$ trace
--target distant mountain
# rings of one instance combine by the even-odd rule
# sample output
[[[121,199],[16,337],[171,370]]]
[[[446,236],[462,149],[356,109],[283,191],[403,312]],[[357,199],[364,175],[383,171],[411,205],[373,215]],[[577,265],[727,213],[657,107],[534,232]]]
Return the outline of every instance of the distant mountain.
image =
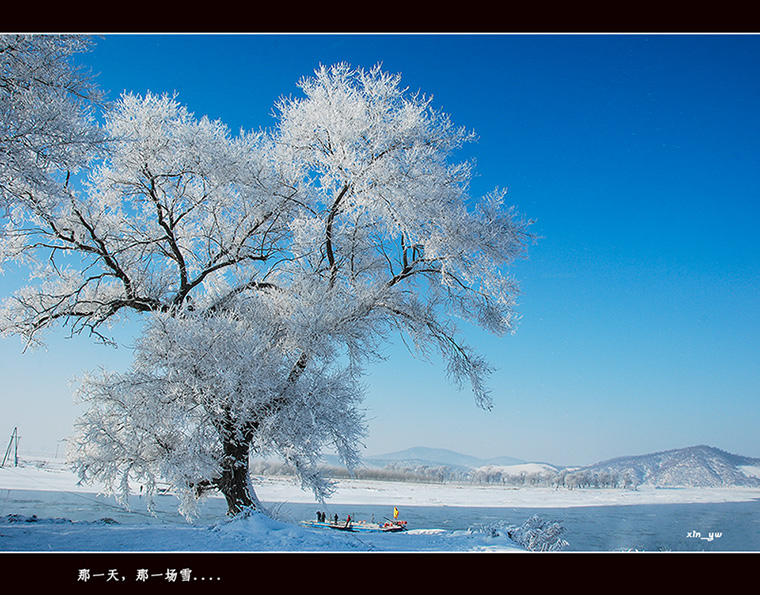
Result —
[[[396,452],[363,458],[363,467],[380,469],[392,464],[396,467],[447,467],[467,476],[496,474],[502,477],[525,474],[541,474],[550,476],[565,472],[580,478],[611,476],[624,479],[631,485],[647,485],[659,487],[724,487],[733,486],[760,487],[760,459],[729,453],[713,447],[701,445],[641,455],[620,457],[585,466],[564,469],[550,464],[524,461],[513,457],[502,457],[483,459],[445,449],[432,448],[419,446]],[[336,456],[328,456],[325,463],[337,467],[341,466]]]
[[[621,475],[629,473],[635,477],[638,485],[649,485],[661,487],[709,487],[742,486],[760,487],[760,459],[732,454],[710,446],[700,445],[686,448],[664,451],[645,455],[621,457],[597,463],[583,468],[583,470],[594,472],[615,472]]]
[[[445,449],[422,447],[414,447],[401,451],[364,458],[364,463],[379,466],[384,466],[390,463],[398,463],[434,466],[439,465],[463,468],[467,469],[480,467],[486,465],[501,465],[505,466],[525,463],[521,459],[509,457],[500,457],[492,459],[482,459]]]

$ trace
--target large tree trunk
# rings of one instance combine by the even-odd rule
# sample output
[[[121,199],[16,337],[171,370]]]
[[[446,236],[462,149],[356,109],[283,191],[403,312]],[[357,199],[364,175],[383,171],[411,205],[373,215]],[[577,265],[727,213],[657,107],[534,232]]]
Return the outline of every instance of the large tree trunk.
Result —
[[[240,436],[233,431],[225,431],[223,439],[224,456],[222,462],[222,474],[217,483],[217,487],[225,497],[228,507],[228,515],[232,516],[260,509],[260,504],[251,486],[249,471],[250,437],[246,435]]]

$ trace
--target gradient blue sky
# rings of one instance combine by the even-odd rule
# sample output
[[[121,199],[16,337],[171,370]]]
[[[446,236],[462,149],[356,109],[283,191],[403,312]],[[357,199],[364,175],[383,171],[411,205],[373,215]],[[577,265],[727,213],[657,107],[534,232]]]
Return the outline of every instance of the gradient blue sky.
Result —
[[[521,322],[516,335],[498,339],[467,328],[467,336],[499,369],[492,379],[494,409],[488,413],[477,408],[470,394],[448,386],[440,362],[417,362],[400,349],[388,349],[388,361],[369,370],[366,406],[370,425],[366,454],[379,454],[418,445],[446,448],[485,458],[503,455],[563,465],[587,464],[608,458],[703,444],[760,458],[760,313],[760,177],[760,37],[748,35],[293,35],[107,35],[81,61],[99,73],[98,82],[115,98],[123,91],[173,93],[196,114],[224,121],[233,131],[270,126],[273,103],[279,96],[298,92],[294,83],[321,64],[343,61],[368,68],[380,62],[387,71],[402,73],[404,85],[434,96],[433,104],[452,115],[453,122],[475,130],[481,138],[465,152],[477,159],[479,175],[472,192],[481,195],[495,186],[509,187],[508,201],[536,222],[535,230],[542,238],[513,270],[522,283]],[[22,354],[18,339],[1,340],[0,442],[18,425],[22,449],[54,451],[70,430],[75,414],[67,380],[85,368],[128,366],[129,350],[100,347],[81,337],[66,341],[60,332],[51,337],[47,352]],[[3,293],[12,288],[12,279],[0,279]]]

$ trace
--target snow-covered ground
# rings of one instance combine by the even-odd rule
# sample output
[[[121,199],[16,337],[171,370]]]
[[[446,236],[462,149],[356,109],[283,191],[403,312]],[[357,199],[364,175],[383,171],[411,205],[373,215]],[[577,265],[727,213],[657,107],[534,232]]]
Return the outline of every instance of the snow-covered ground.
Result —
[[[98,487],[77,485],[77,477],[59,461],[29,461],[14,467],[0,467],[0,551],[115,551],[175,551],[356,552],[360,551],[449,552],[521,552],[526,550],[506,536],[506,531],[480,527],[450,529],[413,526],[405,533],[382,534],[352,533],[308,528],[290,520],[277,520],[260,515],[238,520],[206,517],[193,525],[168,517],[152,518],[136,506],[132,513],[102,514],[104,501],[116,512],[115,500],[99,498],[100,506],[73,519],[62,505],[64,498],[82,500],[84,511],[95,500]],[[558,490],[547,488],[512,489],[501,487],[401,483],[373,481],[341,480],[336,493],[328,503],[331,511],[352,506],[372,506],[389,514],[394,505],[403,512],[406,507],[473,507],[531,509],[658,504],[747,502],[760,499],[760,490],[746,488],[672,489],[641,488],[635,491],[614,489]],[[255,478],[254,484],[259,498],[270,506],[276,516],[289,505],[314,505],[309,510],[319,509],[310,492],[304,491],[289,478]],[[223,510],[223,502],[216,502],[214,510]]]
[[[77,495],[93,499],[99,487],[78,485],[76,476],[59,463],[39,463],[0,468],[0,551],[105,551],[114,552],[137,551],[262,551],[270,552],[307,551],[355,552],[360,551],[525,551],[504,535],[481,532],[440,530],[433,528],[414,528],[404,533],[384,534],[359,534],[308,528],[290,521],[278,520],[259,515],[237,520],[222,519],[213,523],[146,522],[145,510],[134,509],[135,521],[113,523],[110,517],[76,521],[49,515],[17,514],[8,508],[12,491],[37,491],[38,506],[53,508],[60,494]],[[415,501],[414,494],[419,485],[343,481],[335,503],[386,503],[395,501]],[[313,497],[288,479],[257,478],[255,486],[261,501],[276,503],[314,503]],[[430,491],[422,491],[420,497],[429,497]],[[277,504],[271,507],[277,513]]]

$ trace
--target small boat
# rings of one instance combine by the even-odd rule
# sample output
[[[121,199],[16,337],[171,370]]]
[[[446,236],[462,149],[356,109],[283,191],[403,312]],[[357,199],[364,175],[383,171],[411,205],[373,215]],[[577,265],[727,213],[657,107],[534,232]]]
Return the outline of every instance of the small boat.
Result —
[[[341,520],[336,517],[329,519],[322,515],[318,514],[319,520],[301,521],[301,525],[318,528],[326,528],[350,532],[399,532],[407,530],[407,522],[402,520],[398,520],[398,510],[394,508],[394,519],[386,519],[382,522],[366,521],[362,520],[356,521],[349,515],[345,520]]]

